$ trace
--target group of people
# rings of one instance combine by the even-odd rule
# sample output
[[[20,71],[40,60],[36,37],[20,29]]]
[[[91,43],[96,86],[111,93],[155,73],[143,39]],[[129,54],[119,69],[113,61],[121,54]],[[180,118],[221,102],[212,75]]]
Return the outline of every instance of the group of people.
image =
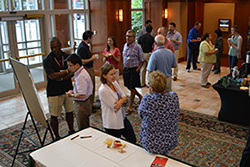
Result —
[[[172,80],[176,82],[178,75],[178,67],[179,47],[182,43],[182,37],[180,33],[176,31],[176,24],[173,22],[169,24],[169,30],[165,27],[160,27],[155,38],[150,19],[146,21],[146,26],[141,29],[137,38],[138,44],[135,40],[137,36],[133,30],[128,30],[126,34],[126,42],[121,53],[118,48],[114,37],[110,36],[107,40],[107,48],[104,49],[103,56],[104,64],[101,68],[101,72],[100,79],[102,84],[99,89],[99,96],[101,103],[102,116],[103,126],[106,132],[116,137],[124,137],[132,143],[136,143],[136,139],[131,122],[125,117],[133,111],[133,103],[136,95],[140,100],[140,105],[138,111],[139,115],[142,120],[140,135],[140,141],[143,147],[150,153],[158,153],[163,154],[168,153],[177,146],[178,127],[177,122],[179,115],[179,102],[178,95],[172,91]],[[68,133],[71,134],[75,132],[74,128],[73,109],[76,113],[77,123],[80,130],[89,127],[89,117],[93,109],[95,90],[95,78],[93,66],[93,61],[97,60],[97,56],[91,54],[88,44],[90,44],[93,38],[93,32],[88,30],[83,33],[82,40],[77,49],[77,54],[68,55],[61,50],[61,43],[57,37],[51,38],[50,43],[51,51],[47,57],[43,61],[44,68],[47,75],[47,92],[49,107],[49,111],[51,115],[50,123],[57,140],[61,138],[58,131],[58,118],[64,106],[66,113],[66,119],[69,129]],[[219,60],[223,50],[223,45],[222,34],[220,30],[215,31],[218,38],[214,47],[211,42],[211,34],[205,33],[200,39],[199,34],[199,30],[201,23],[197,22],[192,30],[190,30],[188,37],[188,57],[186,70],[190,73],[191,60],[195,71],[200,69],[196,66],[196,61],[198,52],[197,47],[200,41],[199,55],[198,60],[201,64],[201,87],[208,87],[210,84],[207,80],[213,65],[217,61],[214,67],[215,74],[220,72],[220,64]],[[234,66],[237,62],[239,42],[242,38],[238,33],[237,27],[232,27],[233,36],[228,43],[230,46],[230,61]],[[130,90],[129,105],[125,112],[121,106],[126,102],[127,98],[119,84],[119,62],[123,59],[123,73],[124,85]],[[146,85],[149,87],[149,94],[142,96],[135,88]],[[174,73],[172,79],[172,68],[174,68]],[[74,76],[74,83],[72,86],[72,77]]]

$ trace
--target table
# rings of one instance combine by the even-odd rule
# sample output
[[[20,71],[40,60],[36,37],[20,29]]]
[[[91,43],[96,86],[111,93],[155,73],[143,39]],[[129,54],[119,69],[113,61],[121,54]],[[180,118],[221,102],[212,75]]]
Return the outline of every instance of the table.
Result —
[[[125,153],[120,153],[117,149],[113,148],[107,148],[105,142],[106,138],[118,139],[101,131],[90,127],[58,141],[42,148],[31,153],[30,156],[33,160],[35,166],[72,167],[99,167],[97,166],[106,167],[116,167],[120,166],[127,167],[149,167],[153,161],[156,155],[148,153],[142,148],[137,145],[127,142],[118,138],[121,142],[126,144]],[[168,159],[166,167],[187,167],[191,165],[189,165],[173,159],[167,157]],[[91,136],[91,138],[87,138],[81,139],[80,136]],[[72,140],[73,137],[78,135],[79,136]]]
[[[236,85],[236,84],[233,80],[230,85],[226,88],[218,81],[217,83],[213,85],[213,88],[219,93],[221,100],[221,108],[219,112],[218,119],[224,121],[230,122],[232,123],[249,124],[250,122],[250,99],[249,95],[247,91],[240,90],[240,87]]]

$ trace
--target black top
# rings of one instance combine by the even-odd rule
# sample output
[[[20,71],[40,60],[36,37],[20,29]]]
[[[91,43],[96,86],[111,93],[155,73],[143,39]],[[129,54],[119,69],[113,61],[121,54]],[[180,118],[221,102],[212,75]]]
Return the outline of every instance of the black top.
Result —
[[[147,33],[147,34],[142,35],[139,39],[138,43],[140,44],[142,48],[144,53],[147,53],[152,52],[153,48],[154,41],[154,37]]]
[[[49,78],[49,75],[55,72],[60,72],[60,70],[65,70],[68,68],[66,59],[68,56],[69,55],[63,52],[62,53],[63,59],[62,57],[58,58],[55,56],[53,52],[50,52],[49,55],[47,55],[43,61],[43,63],[44,69],[47,75],[47,96],[56,96],[64,94],[68,91],[73,89],[71,79],[60,81],[56,81]],[[63,60],[64,62],[61,61]]]
[[[81,58],[82,59],[88,59],[92,57],[91,53],[89,49],[89,47],[86,43],[82,41],[78,47],[77,52],[77,53]],[[84,64],[84,67],[88,68],[92,68],[93,66],[93,61],[88,62],[90,63]]]

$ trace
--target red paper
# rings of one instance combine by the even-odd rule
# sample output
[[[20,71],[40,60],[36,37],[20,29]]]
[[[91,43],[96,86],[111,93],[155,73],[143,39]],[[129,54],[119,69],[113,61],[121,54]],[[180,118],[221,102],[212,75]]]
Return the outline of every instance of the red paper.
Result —
[[[168,158],[156,156],[154,160],[150,166],[151,167],[165,167],[166,164],[168,160]]]

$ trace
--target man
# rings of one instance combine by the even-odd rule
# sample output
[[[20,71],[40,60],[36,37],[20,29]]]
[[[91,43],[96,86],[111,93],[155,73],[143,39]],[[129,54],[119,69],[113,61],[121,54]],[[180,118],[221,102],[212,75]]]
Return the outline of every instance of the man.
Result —
[[[155,42],[157,46],[157,48],[155,52],[153,52],[149,60],[149,62],[147,68],[148,73],[150,73],[153,71],[159,70],[160,71],[166,75],[167,79],[167,81],[166,92],[170,92],[172,89],[172,85],[171,87],[172,81],[171,82],[172,78],[171,77],[172,73],[171,68],[175,68],[177,64],[176,61],[174,53],[168,49],[164,47],[165,41],[165,37],[162,35],[157,35],[155,38]]]
[[[74,103],[74,109],[77,113],[77,121],[79,129],[80,130],[84,129],[88,127],[89,127],[89,117],[91,113],[92,109],[91,110],[92,106],[89,98],[91,94],[92,96],[93,86],[92,81],[90,76],[87,71],[86,71],[82,65],[82,62],[80,57],[75,54],[71,54],[67,59],[67,61],[69,68],[67,69],[73,73],[75,77],[73,90],[68,91],[67,94],[69,97],[73,97]]]
[[[197,68],[196,61],[197,63],[197,57],[199,49],[199,43],[201,40],[201,38],[199,36],[199,30],[201,26],[201,24],[200,22],[196,22],[195,25],[189,32],[187,40],[187,62],[186,71],[189,72],[190,72],[191,62],[192,60],[193,70],[200,70],[200,68]]]
[[[135,32],[132,30],[128,30],[126,34],[126,39],[127,43],[125,45],[124,43],[123,54],[123,59],[124,67],[123,71],[124,85],[129,89],[131,93],[130,97],[130,101],[128,109],[126,112],[126,115],[130,114],[132,111],[132,106],[134,99],[135,95],[137,95],[141,100],[142,96],[135,88],[137,87],[141,87],[140,82],[140,75],[139,73],[144,60],[143,52],[141,46],[135,42]]]
[[[153,48],[154,41],[154,37],[149,34],[152,32],[152,27],[150,24],[146,26],[146,32],[148,32],[140,37],[138,42],[141,46],[143,50],[143,53],[145,61],[144,62],[141,68],[141,73],[140,77],[141,81],[141,86],[144,87],[145,85],[145,81],[146,69],[149,58]]]
[[[167,34],[167,39],[169,39],[172,44],[174,48],[174,52],[177,64],[177,65],[174,69],[174,76],[173,80],[176,81],[178,76],[178,63],[179,51],[179,47],[182,43],[182,35],[177,31],[176,30],[176,24],[173,22],[172,21],[169,25],[169,32]]]
[[[145,27],[144,25],[141,30],[139,30],[137,37],[137,41],[139,41],[139,38],[143,35],[147,33],[146,31],[146,27],[147,25],[151,25],[152,27],[152,21],[151,20],[147,20],[145,23]],[[152,30],[151,34],[154,38],[154,35],[155,37],[154,30]]]
[[[165,43],[164,44],[165,48],[169,49],[174,53],[175,53],[174,50],[174,48],[171,42],[166,38],[168,31],[166,27],[160,27],[157,32],[159,36],[160,35],[163,35],[165,38]],[[153,51],[154,52],[157,48],[157,47],[154,42]]]
[[[44,69],[47,75],[47,93],[49,108],[49,110],[51,117],[50,123],[53,131],[56,137],[56,140],[59,140],[60,138],[58,131],[58,117],[61,113],[63,105],[66,112],[66,120],[69,128],[69,132],[67,133],[71,134],[75,132],[74,130],[73,123],[73,102],[72,98],[66,97],[68,96],[64,93],[74,88],[72,86],[71,78],[73,75],[67,68],[67,64],[65,60],[68,56],[67,54],[61,51],[61,44],[58,38],[57,37],[53,37],[50,41],[51,52],[47,55],[43,61],[43,63]]]
[[[88,44],[90,44],[93,38],[92,38],[94,33],[92,31],[88,30],[83,33],[82,38],[83,40],[78,47],[77,52],[78,56],[80,56],[83,65],[89,74],[92,80],[93,86],[93,92],[91,96],[90,95],[90,100],[92,107],[93,112],[95,112],[94,108],[95,109],[101,107],[99,106],[94,105],[95,87],[95,76],[94,72],[93,63],[97,58],[96,56],[91,54]]]

